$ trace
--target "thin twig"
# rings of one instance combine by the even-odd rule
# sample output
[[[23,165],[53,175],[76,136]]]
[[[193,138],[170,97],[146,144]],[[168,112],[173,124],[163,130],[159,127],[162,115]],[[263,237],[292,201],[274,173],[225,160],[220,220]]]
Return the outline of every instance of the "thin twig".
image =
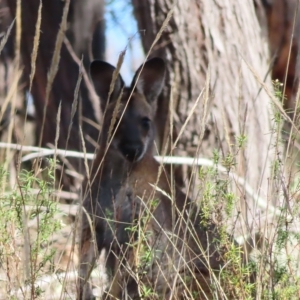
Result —
[[[246,181],[245,179],[239,176],[231,171],[230,172],[224,167],[220,165],[216,164],[211,160],[204,158],[181,157],[173,156],[155,156],[155,158],[159,163],[168,164],[174,164],[181,165],[211,167],[217,170],[222,173],[228,174],[228,176],[240,185],[244,187],[247,193],[256,203],[260,208],[268,210],[269,213],[273,213],[280,217],[281,211],[273,206],[264,199],[258,195]],[[0,148],[7,148],[16,150],[29,151],[34,151],[38,153],[31,153],[23,157],[21,161],[23,162],[31,159],[39,157],[43,157],[56,154],[67,157],[73,157],[86,159],[91,160],[96,156],[92,153],[85,153],[73,151],[69,151],[60,149],[48,149],[36,147],[28,146],[24,146],[16,144],[11,144],[0,142]]]

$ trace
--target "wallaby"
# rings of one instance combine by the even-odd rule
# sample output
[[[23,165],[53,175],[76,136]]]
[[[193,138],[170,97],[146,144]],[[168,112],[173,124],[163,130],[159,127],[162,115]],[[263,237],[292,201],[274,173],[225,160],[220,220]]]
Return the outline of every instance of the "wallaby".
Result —
[[[209,288],[205,278],[209,278],[209,269],[219,269],[223,262],[215,245],[215,227],[211,225],[203,225],[198,209],[185,194],[175,187],[172,192],[169,177],[153,156],[153,150],[155,134],[154,120],[158,104],[158,97],[163,89],[166,67],[163,58],[151,58],[137,70],[130,87],[125,87],[121,76],[117,75],[113,66],[103,61],[93,61],[90,68],[91,78],[101,102],[101,108],[104,115],[102,131],[99,146],[99,152],[96,156],[90,176],[83,185],[83,190],[86,194],[83,204],[80,256],[80,265],[78,291],[77,299],[94,299],[88,279],[95,262],[103,248],[106,252],[106,268],[113,281],[103,297],[111,299],[139,299],[143,296],[142,284],[149,286],[163,299],[180,299],[174,292],[179,286],[186,287],[186,283],[181,282],[184,275],[195,280],[195,285],[200,285],[202,290]],[[134,255],[133,247],[137,243],[144,243],[150,250],[147,257],[139,258]],[[141,237],[143,231],[145,242]],[[133,225],[138,225],[135,231]]]

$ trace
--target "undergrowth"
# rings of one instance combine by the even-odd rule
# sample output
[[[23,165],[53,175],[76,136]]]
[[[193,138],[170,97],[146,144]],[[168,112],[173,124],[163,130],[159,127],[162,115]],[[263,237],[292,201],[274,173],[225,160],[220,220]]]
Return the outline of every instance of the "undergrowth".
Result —
[[[276,105],[269,105],[273,117],[271,135],[276,136],[269,148],[274,152],[271,175],[269,182],[270,193],[267,199],[260,199],[260,186],[247,188],[247,178],[241,178],[235,173],[245,155],[245,149],[248,144],[247,133],[243,133],[228,142],[230,150],[226,155],[219,149],[213,150],[209,158],[210,166],[201,166],[196,172],[194,200],[195,206],[190,216],[198,220],[197,226],[206,234],[214,223],[217,237],[210,241],[223,255],[220,259],[224,260],[223,268],[211,270],[207,249],[202,249],[193,231],[189,227],[184,231],[165,232],[163,238],[154,235],[151,221],[153,214],[159,203],[154,199],[140,200],[143,208],[140,217],[125,231],[138,239],[131,238],[126,246],[129,254],[133,254],[131,264],[124,262],[120,269],[134,278],[138,284],[138,292],[141,299],[163,299],[148,282],[163,266],[172,273],[172,282],[166,282],[160,289],[171,294],[179,287],[173,283],[178,282],[184,299],[210,299],[238,299],[242,300],[257,299],[267,300],[300,299],[300,238],[299,201],[300,197],[299,152],[300,139],[298,130],[300,122],[299,117],[300,105],[296,106],[294,115],[289,112],[291,123]],[[76,251],[77,220],[75,216],[77,211],[81,207],[80,196],[72,203],[62,203],[57,186],[56,172],[57,162],[48,159],[46,167],[34,171],[14,166],[15,174],[11,174],[10,164],[14,165],[8,153],[1,161],[0,172],[0,299],[75,299],[78,262]],[[204,279],[188,267],[189,257],[185,254],[189,244],[184,240],[188,235],[203,257],[203,263],[209,271],[209,285],[202,284]],[[104,261],[100,259],[91,278],[99,297],[108,283],[103,270]],[[279,103],[284,104],[283,85],[278,81],[273,81],[273,95]],[[59,64],[59,49],[56,45],[56,59],[51,67],[53,81]],[[33,57],[37,56],[40,26],[38,24]],[[75,213],[71,213],[64,208],[75,204]],[[161,264],[154,265],[161,257],[165,257]],[[7,140],[10,144],[12,138],[12,129]],[[154,266],[155,274],[149,274],[149,270]],[[107,212],[111,222],[114,214]],[[16,87],[9,95],[18,93]],[[183,219],[183,224],[188,223],[190,218]],[[49,82],[48,90],[49,94],[52,86]],[[60,44],[64,34],[61,30]],[[174,195],[168,195],[171,202]],[[68,226],[64,223],[70,218]],[[8,184],[14,180],[13,186]]]
[[[17,178],[17,185],[12,189],[5,189],[1,191],[0,198],[0,246],[1,274],[2,279],[0,283],[1,289],[1,295],[5,291],[7,298],[12,298],[20,299],[21,295],[25,298],[35,299],[39,297],[43,298],[44,292],[43,288],[38,284],[38,280],[48,272],[55,269],[53,262],[55,251],[51,246],[50,241],[52,236],[61,229],[61,220],[57,218],[58,211],[56,198],[53,196],[54,186],[54,162],[49,159],[48,166],[42,170],[43,176],[37,175],[33,171],[21,170]],[[0,171],[0,180],[3,186],[7,186],[8,172],[1,168]]]

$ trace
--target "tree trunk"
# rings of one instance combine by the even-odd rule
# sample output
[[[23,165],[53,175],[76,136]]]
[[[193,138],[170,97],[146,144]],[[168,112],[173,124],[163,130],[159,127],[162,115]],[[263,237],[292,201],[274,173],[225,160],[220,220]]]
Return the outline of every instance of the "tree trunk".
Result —
[[[260,21],[264,22],[264,18],[266,20],[266,24],[262,24],[263,28],[265,26],[269,44],[271,58],[272,76],[273,80],[278,80],[282,83],[284,83],[284,93],[286,97],[283,102],[286,110],[292,117],[295,109],[295,99],[298,88],[300,72],[298,55],[299,49],[300,27],[300,16],[298,4],[298,0],[271,0],[267,1],[262,1],[262,5],[258,2],[263,8],[265,14],[264,16],[258,15]]]
[[[185,156],[213,158],[215,149],[220,157],[219,162],[225,165],[232,159],[231,166],[236,174],[244,178],[260,196],[266,197],[269,192],[269,181],[271,174],[271,162],[274,157],[269,150],[275,139],[271,136],[271,120],[270,99],[247,66],[248,63],[260,78],[264,79],[268,71],[268,51],[267,46],[260,33],[260,29],[255,13],[253,1],[249,0],[243,1],[243,6],[237,1],[179,0],[174,7],[174,12],[161,37],[150,56],[160,56],[166,59],[168,66],[169,76],[164,95],[164,108],[159,110],[159,121],[158,128],[161,140],[166,127],[169,121],[166,117],[169,105],[169,99],[172,99],[174,112],[174,125],[178,134],[193,109],[193,113],[177,144],[175,153]],[[158,0],[132,0],[139,29],[145,32],[141,37],[144,49],[148,51],[163,23],[174,4],[174,1]],[[241,194],[241,205],[245,208],[245,203],[253,207],[253,201],[239,186],[238,190]],[[205,85],[209,73],[209,98],[201,97],[198,105],[194,106]],[[237,140],[244,136],[247,140],[246,145],[240,149]],[[270,88],[270,80],[267,76],[266,83]],[[172,97],[167,97],[172,89]]]
[[[83,56],[86,69],[88,70],[90,62],[94,59],[99,59],[103,60],[105,56],[105,31],[104,8],[104,1],[94,0],[83,1],[79,0],[72,0],[69,15],[70,24],[69,36],[72,36],[71,40],[75,51],[79,58],[83,55]]]
[[[62,18],[65,1],[53,0],[49,1],[42,1],[42,12],[39,45],[35,67],[36,69],[31,91],[36,109],[36,133],[37,143],[41,142],[41,147],[48,147],[49,143],[54,145],[55,139],[58,108],[61,102],[61,118],[59,126],[60,135],[58,141],[58,148],[73,150],[82,150],[82,143],[79,132],[79,125],[82,127],[87,152],[94,152],[96,144],[90,140],[97,141],[99,132],[87,119],[96,122],[96,108],[100,109],[98,103],[93,103],[85,81],[82,80],[79,94],[78,107],[73,118],[71,113],[75,90],[79,75],[79,66],[72,56],[66,45],[63,42],[60,52],[60,60],[57,73],[54,79],[49,97],[48,104],[46,104],[46,93],[49,71]],[[93,55],[102,58],[104,50],[104,32],[103,1],[90,0],[85,2],[87,8],[82,12],[79,20],[80,0],[71,0],[69,17],[71,24],[70,29],[66,34],[75,45],[74,52],[78,55],[79,61],[83,55],[85,67],[89,67],[90,60]],[[29,86],[29,78],[31,71],[31,57],[33,49],[33,44],[40,0],[33,0],[29,1],[21,1],[21,19],[22,25],[21,50],[22,62],[24,66],[23,79],[28,90]],[[7,1],[13,16],[16,14],[16,1]],[[70,161],[77,171],[83,166],[77,158]],[[96,27],[97,39],[92,42],[93,31]],[[65,180],[64,187],[69,189],[69,183]],[[44,112],[45,105],[47,105],[45,119]],[[68,132],[72,123],[70,134]]]

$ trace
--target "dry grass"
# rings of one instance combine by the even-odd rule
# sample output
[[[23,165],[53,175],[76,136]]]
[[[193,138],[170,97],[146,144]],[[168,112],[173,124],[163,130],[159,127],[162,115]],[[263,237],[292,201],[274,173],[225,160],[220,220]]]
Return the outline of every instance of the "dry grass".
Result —
[[[211,286],[199,285],[204,280],[191,270],[183,247],[180,252],[174,241],[174,233],[165,233],[165,242],[168,246],[167,257],[162,263],[172,271],[174,283],[166,282],[170,291],[169,297],[176,299],[176,288],[180,287],[184,292],[184,299],[206,299],[203,292],[212,299],[232,299],[230,295],[234,295],[235,299],[251,299],[256,291],[256,299],[299,299],[300,284],[299,263],[299,210],[298,206],[300,185],[299,169],[296,158],[293,161],[294,167],[285,169],[288,156],[297,157],[296,143],[299,139],[298,122],[297,115],[292,121],[284,111],[272,87],[266,85],[248,64],[256,79],[269,96],[270,102],[274,103],[274,131],[279,145],[283,118],[292,124],[286,157],[282,159],[280,155],[274,158],[274,178],[281,183],[275,192],[264,199],[244,179],[235,174],[234,167],[229,161],[221,163],[218,157],[212,155],[213,159],[201,158],[156,157],[161,162],[188,165],[193,170],[192,175],[198,177],[199,196],[195,199],[209,220],[213,219],[222,234],[220,244],[226,251],[224,268],[218,272],[210,272],[205,279],[211,281]],[[54,150],[25,147],[25,132],[20,131],[18,140],[23,141],[20,145],[13,145],[16,122],[12,122],[2,136],[0,147],[6,150],[2,157],[0,172],[1,185],[0,198],[0,299],[74,299],[76,286],[78,264],[77,233],[79,224],[76,215],[81,208],[81,195],[60,190],[59,180],[54,178],[54,169],[60,164],[55,160],[42,169],[39,158],[49,156],[60,159],[69,156],[84,158],[87,172],[90,168],[88,160],[93,158],[95,154],[70,152],[60,149],[55,144]],[[132,244],[136,266],[156,261],[151,255],[152,243],[147,234],[147,219],[152,217],[152,207],[147,206],[156,199],[144,199],[143,224],[139,224],[139,241]],[[17,32],[16,63],[11,63],[13,78],[6,94],[1,90],[1,101],[2,105],[1,118],[5,117],[4,111],[7,106],[15,107],[19,96],[20,60],[20,27]],[[61,46],[63,42],[69,2],[67,0],[49,75],[45,102],[48,101],[51,88],[59,63]],[[264,212],[251,211],[254,223],[250,224],[237,212],[236,207],[240,196],[234,192],[243,188],[254,201],[254,207]],[[100,296],[105,286],[109,284],[104,268],[104,256],[102,255],[91,277],[95,288],[95,294]],[[234,235],[239,244],[245,245],[246,260],[255,261],[257,278],[256,285],[250,282],[252,269],[243,263],[237,246],[232,243],[226,232]],[[143,283],[140,287],[140,292],[147,299],[157,299],[155,291],[147,287],[147,280],[141,280],[139,272],[125,265],[121,268]],[[32,59],[32,73],[30,77],[30,89],[34,73],[39,41],[41,14],[37,20]],[[200,102],[207,104],[209,96],[209,74],[206,87],[195,101],[195,106]],[[36,159],[32,173],[28,173],[20,169],[20,163]],[[151,48],[156,44],[172,14],[172,9]],[[12,24],[0,44],[0,54],[11,31]],[[174,149],[189,120],[188,117],[171,149]],[[73,170],[68,170],[76,179],[79,184],[84,177]],[[122,63],[125,52],[120,56],[117,69],[117,73]],[[78,98],[80,77],[74,95],[74,100]],[[186,274],[178,272],[180,266],[185,265]],[[20,26],[20,12],[18,11],[15,23]],[[238,222],[243,223],[239,232],[235,226]],[[186,185],[188,190],[192,187],[191,178]],[[71,204],[64,203],[63,199],[76,202]],[[201,132],[203,136],[205,124],[203,120]],[[191,228],[187,227],[190,235],[194,235]],[[157,276],[162,276],[157,265]],[[274,203],[280,203],[281,207],[274,207]],[[241,141],[239,147],[242,148],[246,145]],[[207,269],[211,269],[206,258]],[[176,122],[172,119],[170,127]],[[179,262],[177,267],[173,261]],[[161,173],[164,167],[161,163]],[[160,189],[154,184],[154,189]],[[196,278],[194,282],[189,277]],[[85,74],[84,81],[88,80]],[[297,103],[300,97],[298,92]]]

